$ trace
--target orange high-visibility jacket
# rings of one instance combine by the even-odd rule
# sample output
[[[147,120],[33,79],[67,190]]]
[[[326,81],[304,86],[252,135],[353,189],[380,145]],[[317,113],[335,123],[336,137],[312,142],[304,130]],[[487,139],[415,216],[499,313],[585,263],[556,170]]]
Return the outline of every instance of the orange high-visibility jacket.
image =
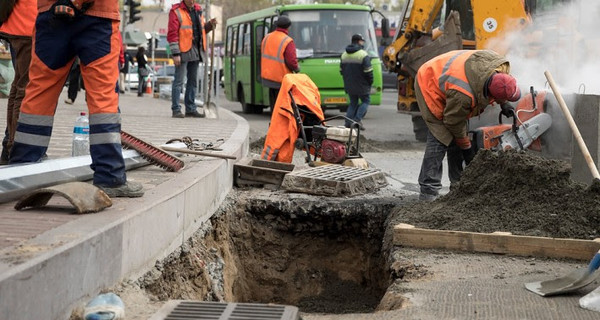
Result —
[[[317,87],[311,79],[306,74],[288,74],[283,77],[282,85],[273,110],[270,125],[267,134],[264,147],[260,159],[291,163],[293,158],[294,144],[297,138],[300,129],[296,123],[291,99],[288,93],[291,91],[293,97],[296,105],[303,105],[317,116],[320,120],[324,120],[324,115],[320,105],[320,95]]]
[[[190,13],[184,5],[174,10],[180,23],[179,32],[179,49],[181,53],[191,50],[193,42],[193,24]],[[205,23],[204,16],[200,14],[200,20],[201,24],[200,28],[202,33],[202,40],[203,50],[206,51],[206,32],[204,28]]]
[[[15,3],[13,10],[8,18],[0,27],[0,33],[15,36],[32,37],[38,10],[37,9],[37,0],[20,0]]]
[[[261,48],[261,77],[264,79],[272,82],[281,83],[285,75],[291,73],[291,71],[286,65],[284,55],[285,49],[292,40],[292,38],[283,32],[277,30],[266,35],[262,41]]]
[[[470,97],[472,109],[476,104],[475,94],[466,76],[465,69],[465,62],[476,50],[455,50],[441,55],[427,62],[421,66],[417,74],[417,80],[420,86],[425,102],[430,111],[437,119],[441,120],[446,106],[446,90],[456,90]]]

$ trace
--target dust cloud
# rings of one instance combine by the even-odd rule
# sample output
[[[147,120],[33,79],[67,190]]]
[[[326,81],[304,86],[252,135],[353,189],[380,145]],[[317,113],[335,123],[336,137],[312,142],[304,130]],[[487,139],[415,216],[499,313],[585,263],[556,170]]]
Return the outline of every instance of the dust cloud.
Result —
[[[600,38],[600,1],[594,0],[573,0],[564,5],[557,5],[550,9],[538,7],[536,14],[532,17],[532,24],[525,29],[515,33],[509,36],[510,48],[506,55],[511,64],[511,72],[517,79],[522,90],[528,91],[531,85],[537,90],[551,90],[544,75],[544,71],[549,70],[563,94],[571,93],[600,94]]]

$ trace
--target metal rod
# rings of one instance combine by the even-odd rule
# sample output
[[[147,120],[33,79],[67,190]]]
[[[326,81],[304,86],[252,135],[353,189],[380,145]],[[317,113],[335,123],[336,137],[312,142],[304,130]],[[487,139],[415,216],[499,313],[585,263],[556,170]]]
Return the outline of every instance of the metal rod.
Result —
[[[198,151],[181,148],[177,148],[165,146],[160,146],[159,148],[165,151],[178,152],[189,154],[205,156],[221,158],[226,159],[232,159],[234,160],[238,158],[235,156],[228,155],[224,154],[220,154],[208,152]]]

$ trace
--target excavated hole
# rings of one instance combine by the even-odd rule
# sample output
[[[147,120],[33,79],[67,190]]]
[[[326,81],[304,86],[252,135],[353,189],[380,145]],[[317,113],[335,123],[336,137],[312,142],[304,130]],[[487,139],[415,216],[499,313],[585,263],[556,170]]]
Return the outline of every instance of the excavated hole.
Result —
[[[299,307],[302,312],[335,314],[372,312],[377,308],[390,283],[382,250],[385,216],[393,206],[392,202],[354,200],[332,201],[326,198],[304,197],[289,200],[289,196],[277,197],[267,196],[263,198],[245,195],[239,195],[210,220],[210,226],[204,228],[179,251],[157,265],[154,271],[147,274],[144,280],[146,290],[161,300],[178,299],[187,299],[286,304]]]

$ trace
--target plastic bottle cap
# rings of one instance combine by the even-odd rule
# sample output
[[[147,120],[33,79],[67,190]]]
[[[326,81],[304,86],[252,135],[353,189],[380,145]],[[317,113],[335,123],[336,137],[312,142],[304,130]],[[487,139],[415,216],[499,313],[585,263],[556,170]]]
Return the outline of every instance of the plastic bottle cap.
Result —
[[[80,112],[80,116],[85,116],[86,114],[86,112]]]

